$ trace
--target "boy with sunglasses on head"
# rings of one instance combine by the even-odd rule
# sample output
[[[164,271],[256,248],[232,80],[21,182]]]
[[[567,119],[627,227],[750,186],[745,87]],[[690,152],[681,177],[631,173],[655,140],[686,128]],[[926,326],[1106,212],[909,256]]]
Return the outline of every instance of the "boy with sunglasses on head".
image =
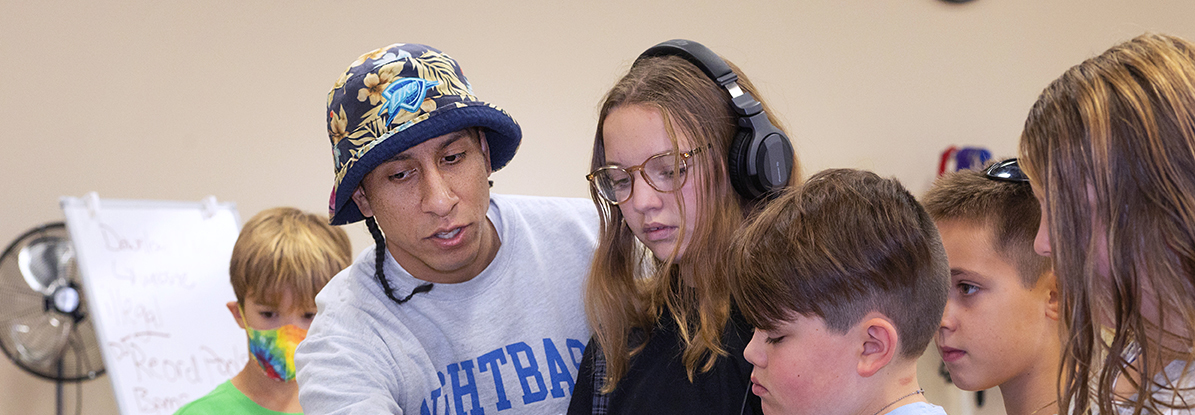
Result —
[[[752,392],[761,397],[763,412],[768,415],[791,414],[942,414],[943,408],[927,403],[917,380],[916,360],[923,354],[937,329],[946,300],[949,274],[946,259],[935,224],[914,197],[896,181],[858,170],[840,169],[823,171],[813,176],[802,186],[785,192],[773,201],[734,238],[729,270],[735,300],[741,305],[747,321],[757,328],[743,355],[753,365]]]
[[[961,389],[973,391],[999,386],[1007,413],[1011,415],[1057,414],[1058,370],[1061,356],[1058,294],[1049,259],[1035,254],[1033,246],[1041,211],[1027,180],[1014,158],[990,165],[983,171],[965,170],[947,174],[939,178],[924,198],[924,205],[938,226],[951,268],[951,288],[936,342],[954,383]]]
[[[303,340],[316,312],[315,296],[334,275],[351,263],[351,247],[347,234],[341,229],[328,225],[325,218],[292,208],[280,207],[262,211],[245,223],[233,248],[229,276],[237,299],[226,304],[237,324],[248,334],[250,360],[241,372],[208,394],[180,408],[175,415],[232,414],[260,414],[301,413],[295,376],[294,352],[299,342]]]

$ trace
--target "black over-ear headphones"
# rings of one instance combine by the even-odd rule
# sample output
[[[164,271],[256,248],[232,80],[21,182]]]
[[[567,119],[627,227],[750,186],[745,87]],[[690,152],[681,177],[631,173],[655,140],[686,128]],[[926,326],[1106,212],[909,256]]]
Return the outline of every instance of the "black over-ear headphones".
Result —
[[[737,122],[739,129],[729,149],[728,169],[731,183],[738,193],[747,199],[756,200],[777,194],[774,190],[782,188],[788,183],[793,166],[793,148],[785,134],[771,123],[760,102],[750,94],[742,90],[737,83],[738,77],[726,62],[708,48],[696,42],[680,39],[674,39],[656,45],[643,52],[637,60],[658,56],[676,56],[686,59],[698,67],[711,79],[730,93],[733,108],[739,117]]]

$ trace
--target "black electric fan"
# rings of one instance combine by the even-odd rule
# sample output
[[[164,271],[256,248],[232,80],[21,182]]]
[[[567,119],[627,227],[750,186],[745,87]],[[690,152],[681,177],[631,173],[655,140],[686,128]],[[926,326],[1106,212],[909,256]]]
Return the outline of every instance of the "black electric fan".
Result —
[[[58,415],[62,413],[63,382],[83,382],[104,374],[103,363],[94,328],[83,293],[72,244],[64,224],[57,222],[42,225],[28,231],[11,243],[0,257],[0,350],[19,367],[32,374],[56,383],[56,406]],[[80,396],[75,399],[79,406]]]

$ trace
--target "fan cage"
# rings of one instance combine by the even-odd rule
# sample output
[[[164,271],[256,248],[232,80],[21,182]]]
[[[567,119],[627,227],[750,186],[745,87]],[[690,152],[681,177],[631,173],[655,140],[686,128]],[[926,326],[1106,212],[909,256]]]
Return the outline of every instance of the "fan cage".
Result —
[[[8,246],[0,257],[0,316],[0,348],[11,361],[23,370],[47,380],[65,382],[75,382],[93,379],[104,374],[102,357],[88,307],[87,298],[80,280],[77,266],[72,262],[68,267],[68,285],[79,292],[79,305],[76,313],[68,314],[58,313],[52,305],[53,298],[35,290],[26,282],[18,265],[17,256],[22,247],[39,238],[55,237],[70,241],[64,222],[46,224],[27,231]],[[48,358],[42,362],[32,362],[22,356],[20,346],[14,338],[13,330],[22,330],[21,321],[36,318],[43,315],[50,315],[69,322],[72,326],[60,354],[55,358]],[[38,330],[43,328],[24,326],[24,330]]]

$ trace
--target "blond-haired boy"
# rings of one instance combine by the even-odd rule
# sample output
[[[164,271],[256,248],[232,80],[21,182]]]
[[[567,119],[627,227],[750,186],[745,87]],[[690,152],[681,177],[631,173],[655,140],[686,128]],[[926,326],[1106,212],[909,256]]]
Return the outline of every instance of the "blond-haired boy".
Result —
[[[218,414],[262,414],[301,413],[294,367],[294,350],[305,334],[316,312],[315,296],[332,277],[351,263],[351,245],[345,230],[328,225],[326,218],[284,206],[259,212],[244,225],[233,249],[230,270],[230,278],[237,299],[226,304],[237,323],[248,334],[250,359],[242,371],[207,395],[180,408],[176,414],[187,415]]]
[[[1040,209],[1028,182],[1014,158],[992,165],[983,171],[966,170],[948,174],[938,179],[923,199],[924,206],[937,223],[951,267],[951,289],[939,331],[935,340],[954,384],[965,390],[981,390],[999,386],[1007,414],[1013,415],[1057,414],[1056,402],[1061,354],[1058,294],[1049,258],[1036,255],[1033,245],[1040,218]]]
[[[840,169],[816,173],[801,187],[779,195],[736,237],[731,260],[732,290],[748,321],[757,327],[744,355],[755,366],[752,374],[753,392],[761,397],[765,414],[945,414],[941,407],[926,403],[916,375],[916,363],[936,331],[946,299],[949,278],[946,257],[933,222],[913,196],[896,181],[858,170]]]

